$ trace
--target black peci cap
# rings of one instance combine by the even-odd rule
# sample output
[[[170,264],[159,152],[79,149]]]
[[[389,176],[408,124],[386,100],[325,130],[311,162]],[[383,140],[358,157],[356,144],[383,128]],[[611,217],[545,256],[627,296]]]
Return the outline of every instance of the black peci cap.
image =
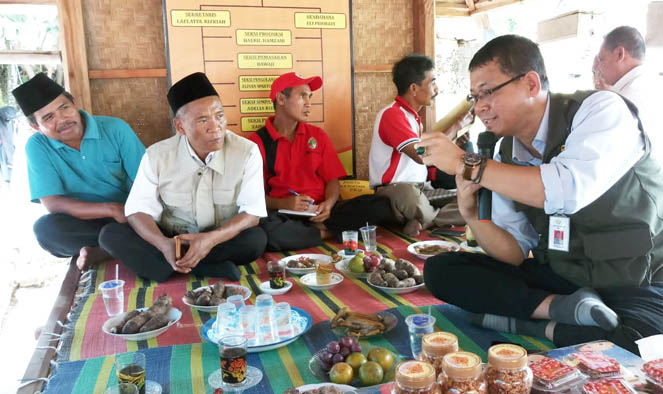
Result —
[[[174,114],[183,106],[195,100],[210,96],[218,96],[218,94],[213,86],[204,73],[196,72],[185,77],[173,85],[169,90],[167,94],[168,101]]]
[[[29,80],[12,91],[12,93],[24,114],[28,116],[47,105],[60,95],[65,92],[64,88],[49,78],[43,73],[39,73]]]

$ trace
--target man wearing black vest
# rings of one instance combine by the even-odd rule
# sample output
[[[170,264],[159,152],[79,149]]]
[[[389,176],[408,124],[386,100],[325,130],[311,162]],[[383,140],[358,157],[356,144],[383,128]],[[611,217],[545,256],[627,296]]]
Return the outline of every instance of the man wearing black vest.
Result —
[[[356,230],[367,223],[378,225],[391,220],[389,201],[386,197],[360,196],[350,200],[338,201],[340,192],[339,179],[347,176],[332,142],[323,130],[307,122],[310,113],[313,92],[322,86],[322,79],[318,77],[303,78],[292,72],[280,76],[271,85],[270,98],[274,104],[275,116],[268,118],[264,127],[249,137],[259,148],[263,158],[263,171],[268,217],[261,219],[260,224],[268,236],[267,250],[274,251],[303,249],[321,244],[322,239],[339,236],[343,230]],[[278,210],[289,210],[290,214],[279,213]]]
[[[473,322],[481,326],[514,333],[546,337],[561,346],[605,338],[634,352],[638,351],[634,340],[663,332],[663,178],[660,166],[651,154],[651,144],[637,116],[637,110],[630,102],[611,92],[577,92],[572,95],[550,94],[543,58],[536,44],[523,37],[508,35],[495,38],[477,52],[470,63],[471,98],[475,103],[475,112],[488,129],[503,139],[494,160],[467,155],[441,134],[424,136],[417,147],[424,148],[424,162],[456,176],[460,211],[487,255],[466,253],[444,254],[428,259],[424,269],[425,283],[436,297],[475,313]],[[477,192],[482,187],[493,192],[492,221],[478,221]]]

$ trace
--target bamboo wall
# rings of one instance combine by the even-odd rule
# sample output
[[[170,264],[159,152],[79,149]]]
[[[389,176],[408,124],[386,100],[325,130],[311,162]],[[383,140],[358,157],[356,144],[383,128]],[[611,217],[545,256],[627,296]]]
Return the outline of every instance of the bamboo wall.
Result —
[[[354,64],[360,71],[354,75],[355,125],[355,142],[357,177],[365,180],[368,176],[368,154],[375,115],[394,98],[396,92],[387,66],[413,50],[412,0],[352,0]],[[89,70],[134,69],[166,68],[166,64],[162,6],[161,0],[83,0],[83,17]],[[90,79],[90,87],[93,113],[118,117],[127,121],[145,144],[149,145],[171,135],[170,116],[168,105],[165,97],[168,87],[167,78],[132,78],[128,79]],[[381,66],[377,72],[365,71],[365,66]]]

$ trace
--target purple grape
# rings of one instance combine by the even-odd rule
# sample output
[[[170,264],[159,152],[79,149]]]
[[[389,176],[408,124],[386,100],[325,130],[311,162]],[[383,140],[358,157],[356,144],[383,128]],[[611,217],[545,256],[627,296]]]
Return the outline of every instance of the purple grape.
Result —
[[[331,360],[328,362],[321,362],[321,367],[325,372],[330,371],[333,366],[333,364]]]
[[[341,339],[340,344],[343,347],[351,348],[353,343],[354,343],[354,338],[350,337],[345,337]]]
[[[362,348],[360,344],[358,343],[354,343],[351,349],[353,353],[360,353],[362,352]]]
[[[346,359],[345,358],[342,354],[338,353],[336,355],[335,353],[332,360],[333,364],[335,364],[341,362],[342,362]]]
[[[344,357],[344,358],[348,356],[351,352],[351,349],[348,347],[341,347],[340,353],[338,353]]]
[[[325,363],[331,363],[333,356],[333,354],[326,350],[323,350],[320,354],[320,359]]]
[[[333,354],[337,354],[340,350],[340,345],[338,342],[334,341],[331,342],[327,344],[327,349],[329,353]]]
[[[365,256],[363,260],[363,261],[366,265],[366,263],[371,263],[372,259],[371,260],[371,256]]]

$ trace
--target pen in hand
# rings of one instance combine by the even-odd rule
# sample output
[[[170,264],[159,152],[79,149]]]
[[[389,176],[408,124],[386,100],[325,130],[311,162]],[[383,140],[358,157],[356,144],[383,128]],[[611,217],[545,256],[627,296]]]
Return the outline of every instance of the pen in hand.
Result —
[[[299,196],[300,194],[295,191],[291,189],[289,189],[289,193],[294,196]],[[308,201],[309,206],[310,205],[313,205],[314,202],[312,201]]]

